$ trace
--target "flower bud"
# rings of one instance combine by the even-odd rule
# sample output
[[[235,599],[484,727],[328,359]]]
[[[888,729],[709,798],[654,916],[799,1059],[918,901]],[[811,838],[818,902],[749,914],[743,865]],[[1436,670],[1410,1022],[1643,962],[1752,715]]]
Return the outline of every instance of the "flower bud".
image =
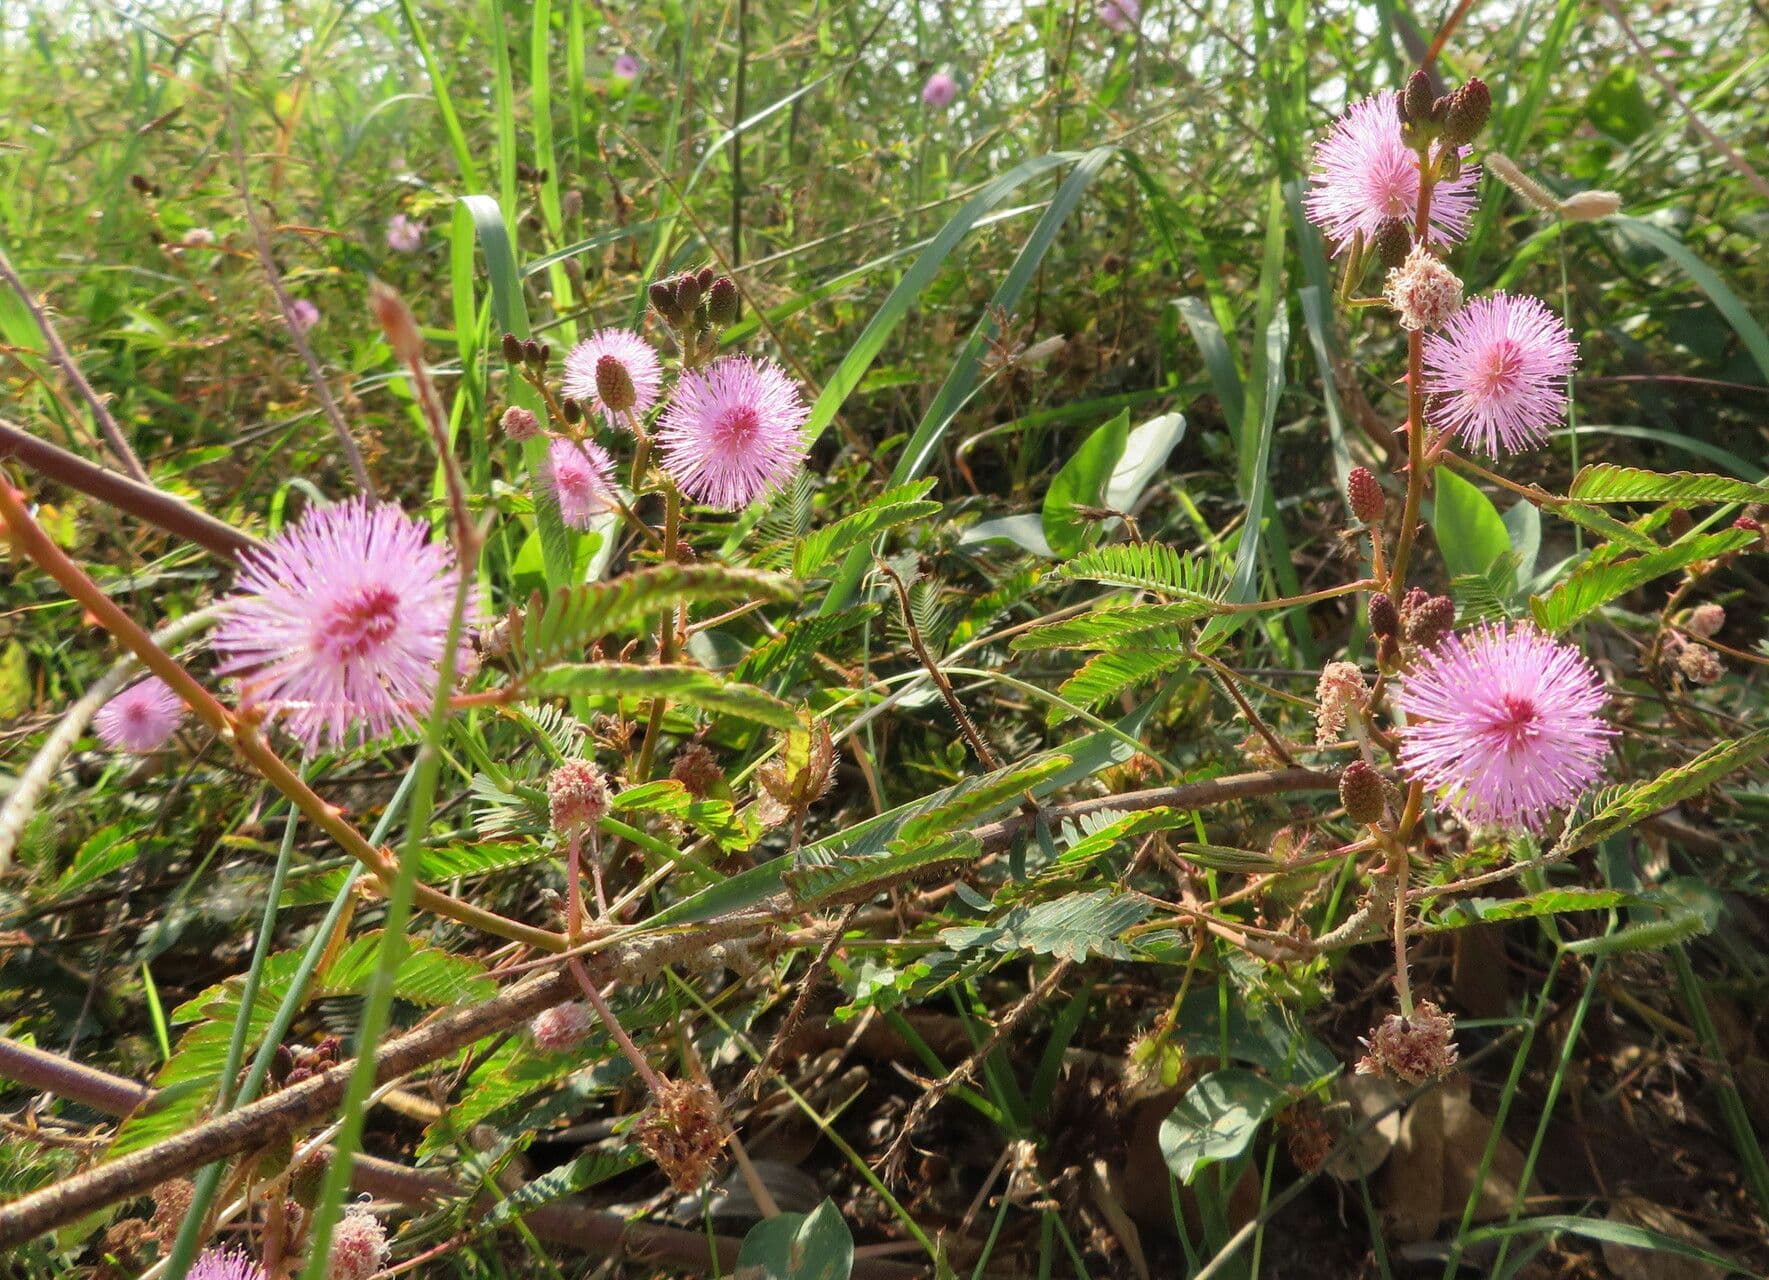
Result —
[[[1405,619],[1405,638],[1409,643],[1425,648],[1433,647],[1453,628],[1455,620],[1454,602],[1448,596],[1435,596],[1427,599],[1423,604],[1407,613]]]
[[[710,264],[700,269],[696,274],[696,281],[702,294],[709,292],[718,277],[716,269]]]
[[[1341,773],[1339,781],[1339,792],[1342,803],[1350,820],[1361,825],[1369,825],[1381,821],[1386,809],[1385,790],[1381,775],[1366,762],[1359,760],[1347,765]]]
[[[703,292],[697,276],[689,273],[684,273],[675,283],[674,302],[684,324],[693,315],[700,303]]]
[[[536,438],[542,433],[540,421],[532,411],[518,406],[509,406],[500,418],[500,427],[507,438],[512,441],[521,442]]]
[[[533,1019],[530,1025],[530,1034],[536,1047],[546,1052],[558,1052],[572,1047],[587,1038],[594,1025],[594,1013],[586,1002],[566,1002],[544,1010]]]
[[[658,281],[649,285],[647,292],[650,304],[671,327],[680,327],[683,317],[675,302],[675,292],[672,283],[665,281]]]
[[[1384,222],[1375,236],[1372,247],[1379,261],[1385,270],[1392,270],[1404,264],[1413,248],[1412,232],[1408,222],[1397,218]]]
[[[625,364],[615,355],[602,355],[595,366],[595,381],[598,395],[606,408],[617,413],[629,411],[635,407],[637,402],[636,390],[631,376]]]
[[[1400,618],[1391,598],[1385,593],[1378,592],[1371,596],[1368,607],[1369,619],[1373,634],[1383,639],[1392,639],[1400,634]]]
[[[1710,639],[1725,626],[1726,616],[1724,608],[1720,604],[1710,602],[1699,605],[1691,610],[1685,623],[1686,629],[1693,634],[1704,639]]]
[[[582,421],[584,414],[582,404],[576,399],[572,397],[562,397],[560,406],[562,415],[568,425],[577,425]]]
[[[523,362],[530,365],[538,365],[543,363],[542,347],[539,341],[531,338],[523,341],[521,345],[522,357]]]
[[[721,276],[713,281],[707,299],[707,313],[710,324],[715,328],[724,329],[736,321],[739,309],[739,294],[734,282],[727,277]]]
[[[1691,533],[1694,527],[1693,518],[1687,509],[1679,507],[1672,509],[1667,520],[1667,529],[1673,540],[1679,540]]]
[[[1622,198],[1618,193],[1606,190],[1585,190],[1573,194],[1560,203],[1559,210],[1562,217],[1570,221],[1583,222],[1604,220],[1619,212],[1622,204]]]
[[[1428,129],[1433,122],[1434,97],[1429,76],[1423,69],[1413,71],[1400,97],[1400,110],[1402,123],[1411,126],[1416,130]]]
[[[507,332],[502,335],[502,353],[506,361],[513,363],[520,363],[524,360],[523,342],[513,333]]]
[[[1491,96],[1488,87],[1477,77],[1469,80],[1449,96],[1442,119],[1441,140],[1447,147],[1455,148],[1472,143],[1484,128],[1491,114]]]
[[[1355,518],[1366,524],[1375,524],[1382,520],[1385,509],[1384,494],[1376,477],[1369,469],[1360,465],[1352,468],[1348,476],[1347,493],[1350,508]]]

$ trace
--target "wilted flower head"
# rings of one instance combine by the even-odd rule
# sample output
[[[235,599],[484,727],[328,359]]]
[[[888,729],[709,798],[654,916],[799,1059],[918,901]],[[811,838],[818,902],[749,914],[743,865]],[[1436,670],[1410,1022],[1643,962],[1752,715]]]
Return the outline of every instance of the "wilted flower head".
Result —
[[[194,1198],[194,1184],[188,1179],[179,1178],[165,1181],[155,1186],[152,1191],[154,1210],[150,1219],[151,1228],[164,1247],[169,1248],[175,1240]]]
[[[185,704],[163,679],[150,676],[109,699],[95,716],[94,729],[101,742],[115,750],[144,753],[158,749],[168,741],[187,713]]]
[[[522,442],[538,437],[542,432],[542,426],[538,417],[531,410],[518,406],[509,406],[500,417],[500,425],[507,438],[516,442]]]
[[[355,737],[379,738],[395,726],[412,726],[433,698],[453,609],[458,572],[452,547],[431,539],[428,527],[388,503],[373,505],[360,499],[308,510],[302,520],[243,558],[236,593],[226,601],[226,615],[211,640],[223,661],[217,670],[239,678],[241,704],[281,715],[285,728],[311,751],[343,745]],[[464,662],[469,652],[464,629],[458,655]],[[467,622],[472,622],[473,602],[470,595]]]
[[[630,53],[623,53],[616,58],[613,64],[612,72],[615,77],[625,80],[634,80],[638,78],[641,69],[638,59]]]
[[[597,366],[605,358],[613,358],[624,368],[634,394],[633,413],[643,415],[656,403],[662,379],[662,367],[655,348],[637,333],[627,329],[609,328],[596,331],[588,338],[574,346],[564,359],[561,386],[564,394],[579,402],[586,410],[603,413],[611,425],[623,425],[603,401],[599,390]]]
[[[1465,444],[1491,456],[1502,448],[1511,453],[1548,442],[1551,427],[1562,421],[1567,401],[1564,383],[1578,361],[1578,350],[1565,324],[1537,298],[1498,293],[1471,301],[1451,317],[1440,332],[1427,336],[1423,350],[1423,390],[1437,398],[1430,415],[1433,426],[1454,431]]]
[[[1575,646],[1560,643],[1530,626],[1489,625],[1444,638],[1434,649],[1425,650],[1403,679],[1396,703],[1408,721],[1401,731],[1401,761],[1406,774],[1430,788],[1457,813],[1472,822],[1538,829],[1550,813],[1570,807],[1600,778],[1613,729],[1600,716],[1607,698],[1601,678]]]
[[[305,333],[320,321],[321,315],[319,308],[312,301],[305,299],[297,299],[292,302],[290,309],[291,322],[298,331]]]
[[[778,753],[759,766],[755,775],[760,791],[760,816],[770,825],[804,814],[831,788],[840,756],[826,723],[818,719],[808,731],[796,731],[784,735]]]
[[[576,442],[564,439],[554,439],[549,446],[548,456],[552,490],[559,507],[562,520],[568,526],[579,530],[589,528],[596,516],[616,509],[612,460],[606,451],[593,441]]]
[[[564,761],[551,772],[547,784],[550,822],[555,832],[567,836],[582,834],[596,827],[609,812],[610,799],[606,778],[593,762],[581,759]]]
[[[1402,265],[1388,272],[1385,284],[1385,297],[1396,312],[1403,328],[1413,331],[1437,330],[1461,306],[1463,285],[1461,280],[1433,253],[1422,245],[1415,245]]]
[[[695,741],[687,744],[678,751],[673,759],[669,777],[682,784],[687,791],[697,799],[704,799],[718,786],[724,782],[725,774],[712,751],[701,742]]]
[[[716,1163],[726,1138],[719,1099],[706,1085],[685,1081],[665,1080],[635,1130],[640,1145],[669,1178],[675,1189],[686,1194],[699,1188]]]
[[[944,72],[935,72],[928,77],[921,92],[921,98],[924,104],[939,109],[943,109],[951,105],[958,93],[958,84],[952,76]]]
[[[1317,684],[1317,700],[1320,708],[1317,719],[1317,745],[1325,746],[1337,741],[1345,729],[1349,714],[1354,710],[1361,711],[1370,691],[1359,668],[1353,663],[1336,661],[1326,664]]]
[[[382,1268],[390,1250],[384,1225],[365,1206],[355,1205],[338,1220],[334,1228],[328,1256],[328,1280],[366,1280]]]
[[[586,1002],[566,1002],[544,1010],[533,1019],[530,1025],[530,1033],[537,1047],[548,1052],[558,1052],[576,1045],[585,1039],[594,1025],[594,1012]]]
[[[1125,34],[1137,28],[1140,22],[1141,13],[1139,0],[1102,0],[1097,9],[1099,21],[1118,34]]]
[[[744,356],[726,356],[703,370],[684,372],[660,421],[658,435],[663,465],[685,494],[696,501],[719,509],[738,510],[785,483],[802,464],[806,448],[799,432],[809,414],[795,383],[772,362],[756,362]]]
[[[1716,683],[1725,676],[1725,667],[1718,654],[1703,645],[1686,643],[1679,648],[1676,654],[1676,665],[1683,675],[1694,683],[1704,685]]]
[[[1363,1042],[1369,1052],[1357,1063],[1356,1072],[1361,1075],[1392,1076],[1410,1085],[1418,1085],[1448,1074],[1458,1060],[1458,1051],[1453,1041],[1455,1020],[1430,1001],[1419,1001],[1411,1019],[1398,1013],[1389,1015]]]
[[[422,223],[412,219],[403,213],[396,213],[389,219],[386,230],[386,241],[390,248],[399,252],[413,252],[422,245],[424,228]]]
[[[211,1247],[201,1253],[186,1274],[186,1280],[264,1280],[265,1272],[242,1249]]]
[[[1380,93],[1352,105],[1316,147],[1310,191],[1304,202],[1309,217],[1336,245],[1335,255],[1345,253],[1357,231],[1372,242],[1388,220],[1414,218],[1419,189],[1419,155],[1404,142],[1394,93]],[[1465,163],[1454,178],[1438,181],[1433,188],[1429,218],[1431,243],[1451,244],[1464,237],[1474,206],[1479,167]]]

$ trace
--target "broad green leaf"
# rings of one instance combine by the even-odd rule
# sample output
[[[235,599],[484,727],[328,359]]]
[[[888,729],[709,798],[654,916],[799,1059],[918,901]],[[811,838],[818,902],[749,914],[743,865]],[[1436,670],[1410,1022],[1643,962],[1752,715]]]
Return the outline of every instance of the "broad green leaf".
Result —
[[[1059,556],[1073,555],[1085,545],[1088,533],[1098,529],[1099,518],[1081,509],[1104,507],[1107,486],[1123,455],[1129,433],[1127,410],[1092,432],[1056,474],[1047,492],[1042,509],[1042,529],[1051,548]]]
[[[1511,551],[1511,541],[1505,525],[1494,504],[1474,485],[1447,468],[1441,467],[1434,472],[1436,492],[1432,515],[1432,524],[1439,549],[1451,576],[1483,574],[1496,558]]]
[[[1287,1092],[1260,1075],[1244,1068],[1230,1067],[1210,1073],[1196,1083],[1160,1126],[1158,1141],[1165,1163],[1182,1185],[1190,1185],[1199,1171],[1214,1163],[1234,1159],[1248,1150],[1260,1126],[1286,1102]]]
[[[782,1213],[758,1223],[746,1234],[737,1259],[736,1274],[758,1280],[847,1280],[853,1268],[854,1248],[851,1233],[833,1202],[827,1198],[810,1214]]]
[[[1167,413],[1140,424],[1129,432],[1123,452],[1106,488],[1105,506],[1114,510],[1128,512],[1133,508],[1149,484],[1164,467],[1173,449],[1185,435],[1187,423],[1182,413]]]
[[[1629,65],[1619,65],[1612,68],[1590,91],[1585,101],[1585,115],[1595,127],[1624,143],[1633,143],[1657,124],[1657,117],[1640,86],[1637,69]]]
[[[1736,332],[1765,378],[1769,381],[1769,337],[1747,307],[1712,268],[1670,232],[1652,223],[1619,214],[1600,224],[1603,231],[1642,243],[1656,250],[1681,269],[1709,298]]]

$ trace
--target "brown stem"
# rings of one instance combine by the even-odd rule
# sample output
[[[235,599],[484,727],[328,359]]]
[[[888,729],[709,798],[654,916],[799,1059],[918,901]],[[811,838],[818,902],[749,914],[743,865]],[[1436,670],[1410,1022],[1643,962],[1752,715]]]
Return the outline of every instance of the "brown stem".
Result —
[[[1459,0],[1457,7],[1443,22],[1421,61],[1421,68],[1430,73],[1448,40],[1458,27],[1472,5],[1473,0]]]
[[[1387,590],[1392,599],[1399,601],[1406,585],[1406,573],[1418,523],[1425,481],[1424,426],[1422,375],[1422,333],[1411,329],[1408,333],[1408,396],[1406,493],[1401,522],[1391,563]],[[1415,214],[1415,239],[1421,243],[1429,243],[1430,227],[1429,216],[1435,168],[1427,150],[1417,155],[1420,168],[1418,199]]]
[[[900,576],[885,561],[879,560],[876,567],[891,581],[899,600],[901,613],[911,646],[921,664],[933,680],[948,708],[980,763],[991,772],[998,771],[1001,766],[958,698],[948,678],[928,650],[915,622],[907,589]]]
[[[1200,660],[1218,674],[1226,690],[1245,719],[1250,723],[1276,756],[1287,766],[1296,766],[1296,761],[1288,747],[1265,723],[1240,692],[1237,686],[1237,674],[1210,656],[1201,652],[1193,651],[1190,656]]]
[[[17,273],[4,251],[0,247],[0,275],[15,291],[35,320],[49,347],[51,355],[69,381],[87,403],[101,432],[123,466],[136,481],[146,485],[151,483],[148,474],[129,444],[126,436],[107,406],[88,381],[44,310]]]
[[[110,505],[232,562],[244,553],[262,548],[260,541],[146,482],[134,480],[93,463],[36,436],[15,424],[0,418],[0,458],[13,457],[42,476]]]

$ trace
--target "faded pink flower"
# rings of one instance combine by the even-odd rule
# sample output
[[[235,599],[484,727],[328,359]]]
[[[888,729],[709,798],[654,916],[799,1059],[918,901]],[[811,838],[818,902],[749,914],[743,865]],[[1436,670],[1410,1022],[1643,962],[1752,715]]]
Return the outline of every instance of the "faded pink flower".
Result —
[[[613,75],[618,78],[629,81],[637,79],[640,73],[640,64],[637,58],[630,54],[622,54],[615,59],[612,70]]]
[[[809,412],[795,383],[772,362],[756,362],[744,356],[728,356],[704,370],[684,372],[660,421],[658,436],[664,466],[686,495],[707,506],[737,511],[786,482],[802,464],[806,448],[800,432]]]
[[[186,1280],[264,1280],[265,1272],[242,1249],[211,1247],[200,1253],[186,1274]]]
[[[935,72],[928,77],[921,92],[921,99],[925,105],[938,109],[945,109],[955,101],[958,93],[957,81],[950,75],[944,72]]]
[[[537,1048],[547,1052],[558,1052],[572,1047],[581,1042],[588,1036],[594,1025],[594,1014],[588,1002],[565,1002],[544,1010],[533,1019],[530,1025],[530,1034]]]
[[[410,218],[405,213],[395,213],[389,220],[386,230],[386,240],[389,247],[395,251],[408,253],[418,250],[422,243],[424,231],[423,224]]]
[[[285,728],[311,752],[386,735],[393,727],[414,725],[433,697],[454,603],[458,572],[452,547],[431,539],[428,526],[387,503],[375,505],[360,499],[309,510],[298,524],[281,532],[260,551],[246,553],[226,615],[211,641],[223,660],[219,672],[238,676],[241,705],[281,716]],[[464,630],[458,657],[464,662],[469,653]],[[470,596],[467,623],[476,612]]]
[[[1516,452],[1548,443],[1551,427],[1562,421],[1567,403],[1565,381],[1577,363],[1578,349],[1564,323],[1537,298],[1498,293],[1469,302],[1448,319],[1441,331],[1426,337],[1423,350],[1423,389],[1439,398],[1432,406],[1429,419],[1437,428],[1451,430],[1468,446],[1491,456],[1501,450]]]
[[[591,760],[570,759],[555,767],[548,778],[547,788],[551,826],[562,836],[580,835],[595,828],[610,812],[610,797],[606,778]]]
[[[1462,304],[1463,283],[1436,255],[1421,245],[1415,245],[1401,267],[1389,270],[1383,294],[1397,314],[1402,328],[1412,331],[1430,331],[1441,327]]]
[[[1139,0],[1103,0],[1097,10],[1100,21],[1115,33],[1126,34],[1136,29],[1140,25],[1141,12]]]
[[[382,1268],[390,1250],[384,1225],[364,1206],[356,1205],[343,1215],[335,1225],[328,1255],[328,1280],[366,1280]]]
[[[1383,224],[1394,219],[1411,220],[1415,215],[1419,189],[1419,155],[1402,140],[1396,95],[1382,92],[1350,106],[1316,148],[1309,192],[1304,202],[1309,217],[1335,244],[1335,257],[1347,251],[1356,232],[1362,232],[1366,243],[1373,241]],[[1455,243],[1465,235],[1474,206],[1479,167],[1465,162],[1456,178],[1434,184],[1429,215],[1431,242],[1441,244]]]
[[[321,313],[316,304],[306,299],[297,299],[292,302],[290,309],[291,322],[298,331],[304,334],[312,329],[321,320]]]
[[[600,445],[588,440],[579,443],[564,439],[555,439],[550,443],[548,456],[552,490],[558,503],[562,520],[571,528],[588,529],[597,515],[616,509],[612,459]]]
[[[163,679],[150,676],[109,699],[94,718],[94,729],[101,742],[110,748],[140,754],[158,749],[168,741],[187,713],[185,704]]]
[[[609,328],[600,330],[574,346],[564,359],[561,386],[564,394],[579,402],[585,410],[603,413],[611,426],[625,425],[603,403],[598,387],[597,365],[605,357],[613,357],[625,369],[637,399],[631,412],[641,417],[656,403],[662,379],[661,363],[655,349],[642,336],[630,330]]]
[[[1576,647],[1559,642],[1530,626],[1489,625],[1446,637],[1433,649],[1423,651],[1403,680],[1396,702],[1408,721],[1401,730],[1401,762],[1408,776],[1425,784],[1466,821],[1539,830],[1548,814],[1571,807],[1601,777],[1613,730],[1600,715],[1608,697],[1600,676]]]

